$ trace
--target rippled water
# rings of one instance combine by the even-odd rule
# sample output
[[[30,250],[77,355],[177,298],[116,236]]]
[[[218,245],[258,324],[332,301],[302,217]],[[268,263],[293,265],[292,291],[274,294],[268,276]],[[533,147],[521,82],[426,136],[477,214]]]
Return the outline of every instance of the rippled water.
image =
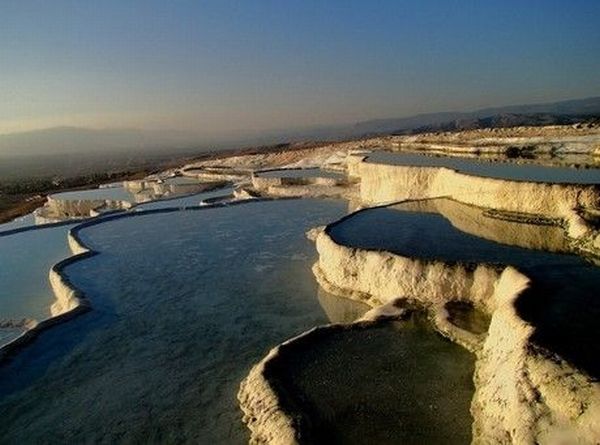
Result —
[[[95,310],[46,332],[0,370],[0,443],[34,443],[126,442],[131,443],[246,443],[247,437],[235,398],[239,383],[271,347],[316,325],[330,321],[349,323],[367,311],[367,307],[320,292],[309,269],[316,258],[315,246],[303,236],[307,229],[336,220],[345,213],[346,202],[313,200],[282,200],[155,214],[143,214],[90,226],[80,233],[85,242],[101,254],[69,266],[66,271],[71,281],[87,293]],[[426,325],[416,321],[401,328],[396,323],[336,335],[292,358],[288,376],[317,420],[317,434],[325,442],[390,443],[400,437],[439,443],[448,434],[459,443],[469,442],[472,357],[464,350],[438,336]],[[540,248],[540,241],[557,236],[550,227],[514,223],[515,228],[490,226],[482,214],[478,216],[449,201],[447,205],[418,210],[410,206],[379,208],[357,213],[331,229],[334,239],[357,247],[380,248],[421,257],[466,261],[492,261],[516,265],[542,284],[533,286],[527,300],[519,308],[525,318],[537,326],[536,340],[597,376],[600,351],[600,303],[593,298],[600,282],[599,269],[572,255],[554,254],[524,248],[530,238],[532,247]],[[0,275],[0,283],[44,284],[49,266],[67,254],[45,259],[38,252],[52,252],[61,243],[66,250],[66,226],[0,238],[0,264],[18,273]],[[143,209],[196,205],[199,195],[144,205]],[[470,235],[465,228],[474,227],[483,230]],[[42,271],[37,279],[29,279],[33,270]],[[560,242],[551,242],[560,252],[565,248]],[[207,192],[216,196],[226,191]]]
[[[305,230],[341,217],[347,204],[339,201],[286,200],[123,218],[84,229],[80,236],[101,254],[67,267],[68,278],[87,293],[95,309],[89,313],[43,333],[37,340],[0,371],[0,437],[7,443],[123,442],[138,443],[190,442],[195,443],[246,443],[247,437],[235,398],[239,383],[254,363],[261,359],[272,346],[328,319],[317,301],[317,287],[310,269],[316,255],[313,244],[304,237]]]
[[[274,379],[275,387],[283,391],[292,408],[301,412],[309,419],[306,425],[309,443],[324,444],[470,444],[472,419],[469,412],[473,389],[474,356],[434,332],[423,316],[407,322],[386,322],[364,328],[323,330],[311,336],[311,340],[297,342],[292,350],[281,355],[268,369],[268,375]]]
[[[446,167],[470,174],[489,177],[507,179],[538,182],[573,183],[600,184],[600,168],[589,168],[547,167],[541,165],[478,161],[474,159],[466,158],[439,156],[431,156],[408,153],[378,151],[368,156],[368,162],[398,165],[429,167]]]

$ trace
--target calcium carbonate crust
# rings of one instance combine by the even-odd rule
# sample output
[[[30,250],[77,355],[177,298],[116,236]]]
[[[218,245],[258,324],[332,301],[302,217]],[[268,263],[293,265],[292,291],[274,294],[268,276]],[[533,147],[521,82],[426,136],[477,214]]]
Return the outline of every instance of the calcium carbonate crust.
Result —
[[[489,264],[449,263],[442,260],[426,260],[404,256],[382,250],[358,249],[339,244],[330,235],[331,226],[344,222],[350,215],[326,227],[310,231],[309,236],[316,241],[319,258],[313,269],[317,282],[328,292],[365,303],[374,308],[390,307],[400,297],[408,297],[428,310],[433,324],[439,332],[476,354],[475,392],[471,408],[473,418],[473,444],[515,444],[598,443],[600,436],[600,384],[559,357],[532,343],[531,338],[535,328],[519,317],[515,305],[530,285],[530,279],[514,267]],[[302,413],[294,409],[273,384],[267,368],[287,349],[293,349],[295,341],[308,341],[315,336],[315,328],[273,349],[250,373],[241,385],[238,397],[245,421],[251,432],[251,444],[280,444],[309,443],[302,431]],[[487,334],[478,335],[457,327],[449,321],[445,303],[457,300],[466,301],[490,316],[491,320]],[[316,329],[328,330],[330,325]],[[514,237],[513,232],[504,235]]]

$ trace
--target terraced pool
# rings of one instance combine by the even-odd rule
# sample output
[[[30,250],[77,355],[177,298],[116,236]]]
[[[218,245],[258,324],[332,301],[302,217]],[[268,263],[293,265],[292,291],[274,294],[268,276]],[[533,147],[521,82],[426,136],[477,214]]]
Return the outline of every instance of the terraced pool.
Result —
[[[433,260],[472,263],[494,263],[514,266],[534,280],[525,297],[518,299],[518,309],[521,316],[536,327],[533,339],[539,344],[557,353],[593,376],[600,376],[600,325],[596,322],[600,315],[600,301],[596,296],[600,281],[600,268],[573,254],[568,254],[561,227],[523,223],[490,218],[481,210],[446,199],[434,199],[369,209],[353,214],[330,227],[329,233],[336,242],[351,247],[389,251],[404,256]],[[552,253],[545,250],[551,250],[564,253]]]
[[[50,307],[55,300],[53,293],[48,280],[48,272],[55,263],[71,255],[67,240],[67,232],[72,225],[61,226],[30,230],[0,237],[0,320],[9,321],[18,321],[24,319],[40,320],[50,316]],[[23,330],[1,330],[4,334],[0,344],[8,341],[20,334]]]
[[[101,200],[124,201],[135,203],[135,194],[123,186],[120,186],[115,186],[92,189],[80,190],[57,193],[52,195],[53,198],[66,201],[75,200],[90,200],[88,201]]]
[[[382,151],[377,151],[368,155],[367,162],[396,165],[423,167],[445,167],[469,174],[495,178],[523,181],[565,183],[600,184],[600,168],[586,168],[552,167],[525,163],[521,164],[506,162],[487,162],[483,160],[479,161],[475,159],[445,156],[432,156],[409,153]]]
[[[276,390],[281,389],[286,399],[286,405],[295,415],[302,414],[301,429],[306,443],[329,444],[362,444],[435,443],[470,444],[472,419],[469,412],[473,390],[474,357],[459,346],[448,341],[435,332],[424,317],[415,315],[412,319],[402,322],[389,321],[370,326],[335,327],[321,330],[299,340],[270,364],[266,372]]]
[[[345,211],[345,201],[283,200],[128,217],[85,228],[80,233],[83,240],[101,254],[66,267],[67,277],[87,294],[95,310],[45,332],[0,371],[0,437],[9,442],[155,442],[246,443],[247,439],[235,397],[239,383],[249,370],[272,346],[313,326],[328,321],[317,299],[317,286],[309,269],[315,258],[314,245],[304,237],[305,230],[340,217]]]

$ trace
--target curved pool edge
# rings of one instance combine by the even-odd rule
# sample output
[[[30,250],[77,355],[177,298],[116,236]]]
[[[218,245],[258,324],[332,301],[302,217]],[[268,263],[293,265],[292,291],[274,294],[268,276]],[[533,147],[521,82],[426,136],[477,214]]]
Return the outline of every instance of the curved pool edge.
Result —
[[[476,387],[471,406],[473,419],[473,443],[553,443],[557,441],[595,443],[600,433],[600,383],[562,358],[531,342],[535,327],[520,317],[517,308],[517,300],[527,297],[527,291],[532,285],[531,279],[512,266],[448,262],[407,257],[383,250],[360,249],[339,244],[330,235],[330,228],[352,217],[354,212],[311,233],[320,257],[312,268],[318,284],[331,294],[365,303],[376,309],[388,306],[398,297],[411,297],[425,307],[434,330],[476,355],[476,366],[473,378]],[[309,330],[276,346],[249,373],[240,386],[238,400],[251,435],[251,443],[264,444],[302,443],[302,415],[286,406],[285,393],[281,394],[272,384],[267,372],[269,364],[277,360],[283,350],[293,347],[294,343],[312,338],[318,330],[329,329],[331,325],[324,325]],[[469,302],[492,317],[487,333],[479,335],[463,329],[450,322],[444,303],[458,300]],[[411,284],[405,288],[390,286],[393,281]],[[575,252],[581,252],[573,242],[570,247]],[[390,280],[393,273],[397,280]]]
[[[92,308],[91,303],[82,292],[73,285],[63,273],[64,268],[73,263],[97,255],[94,251],[85,250],[72,256],[62,260],[52,266],[49,272],[49,279],[55,297],[55,301],[51,307],[51,316],[35,323],[35,325],[25,331],[18,337],[0,347],[0,366],[6,363],[35,340],[41,333],[51,328],[60,324],[65,323],[91,310]]]
[[[296,199],[294,198],[255,198],[226,202],[219,202],[201,206],[177,207],[144,210],[133,212],[122,212],[90,218],[84,221],[70,221],[15,229],[4,233],[0,233],[0,236],[5,236],[10,234],[61,226],[80,222],[68,231],[67,241],[73,254],[53,265],[49,272],[49,280],[56,300],[51,307],[51,316],[38,322],[17,337],[0,347],[0,366],[8,362],[22,350],[32,343],[41,333],[55,326],[69,321],[93,309],[93,305],[83,292],[70,282],[64,271],[65,268],[72,264],[92,257],[100,253],[89,246],[82,240],[80,233],[83,229],[119,219],[184,211],[194,211],[228,207],[256,202]]]
[[[562,358],[545,350],[530,340],[536,328],[520,317],[516,306],[518,299],[527,298],[526,291],[532,284],[528,277],[510,265],[500,268],[480,263],[475,267],[402,256],[383,250],[360,249],[341,245],[330,236],[329,229],[352,215],[349,215],[325,227],[318,235],[316,241],[319,259],[313,269],[317,281],[330,293],[359,300],[373,306],[387,303],[399,296],[411,296],[432,310],[434,325],[438,332],[477,354],[475,381],[477,387],[472,409],[474,416],[474,441],[485,443],[513,440],[522,443],[553,440],[563,437],[584,443],[594,443],[594,438],[600,437],[600,386],[600,384],[583,371],[572,366]],[[466,300],[492,317],[485,340],[468,335],[450,324],[440,309],[449,300]],[[511,381],[504,381],[505,376],[515,376]]]

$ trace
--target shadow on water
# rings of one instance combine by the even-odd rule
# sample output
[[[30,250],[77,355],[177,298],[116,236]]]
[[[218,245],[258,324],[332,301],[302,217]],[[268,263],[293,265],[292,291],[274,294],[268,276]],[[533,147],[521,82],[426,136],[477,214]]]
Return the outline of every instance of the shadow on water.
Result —
[[[516,303],[518,314],[536,328],[532,338],[535,343],[542,346],[564,358],[596,379],[600,379],[600,306],[599,290],[600,286],[600,271],[597,267],[587,264],[570,265],[557,263],[544,266],[523,267],[524,272],[532,279],[532,286],[523,293]]]
[[[451,301],[446,303],[445,308],[448,312],[449,316],[449,321],[457,327],[475,334],[485,334],[488,330],[490,322],[490,317],[473,307],[471,303],[460,301]]]

